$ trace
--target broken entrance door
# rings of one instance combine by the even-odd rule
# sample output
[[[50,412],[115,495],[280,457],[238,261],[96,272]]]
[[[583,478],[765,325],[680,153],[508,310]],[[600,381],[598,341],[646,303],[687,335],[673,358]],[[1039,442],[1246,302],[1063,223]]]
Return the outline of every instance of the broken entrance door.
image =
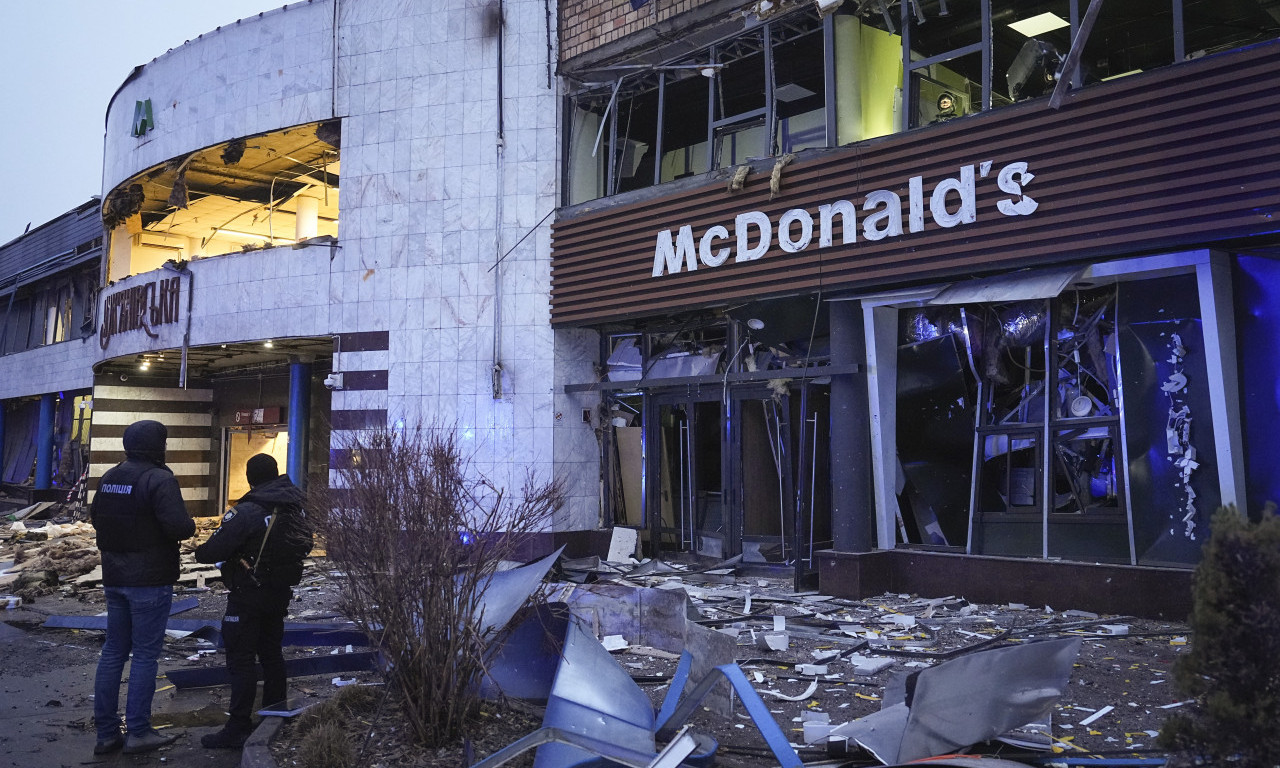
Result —
[[[273,455],[282,471],[287,465],[288,441],[288,431],[282,427],[263,428],[229,427],[223,429],[222,483],[223,509],[227,508],[237,503],[240,498],[250,490],[245,475],[245,467],[249,458],[260,453]]]
[[[829,388],[826,384],[788,384],[759,383],[725,389],[649,395],[646,402],[645,459],[646,522],[651,540],[661,549],[693,552],[707,557],[725,558],[740,554],[749,561],[796,565],[798,570],[812,570],[811,551],[830,546],[828,446]]]
[[[694,552],[712,557],[724,557],[727,530],[724,513],[721,459],[721,402],[695,393],[654,395],[648,399],[646,424],[653,426],[646,430],[646,483],[656,480],[656,487],[646,488],[646,520],[655,554],[665,549]]]
[[[753,386],[732,393],[730,440],[734,454],[732,508],[741,511],[741,551],[747,561],[789,562],[794,560],[794,520],[795,500],[792,468],[794,453],[790,393],[784,388],[773,389],[766,386]]]

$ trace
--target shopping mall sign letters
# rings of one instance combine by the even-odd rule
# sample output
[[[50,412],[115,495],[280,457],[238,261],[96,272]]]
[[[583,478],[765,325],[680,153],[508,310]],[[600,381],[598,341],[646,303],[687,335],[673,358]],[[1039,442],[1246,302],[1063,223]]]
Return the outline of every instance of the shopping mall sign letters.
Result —
[[[181,276],[175,276],[121,289],[106,296],[103,301],[103,314],[100,326],[100,345],[105,351],[113,335],[141,329],[152,339],[159,336],[153,331],[153,327],[176,322],[178,318]]]
[[[707,228],[696,242],[691,225],[659,231],[656,240],[652,277],[721,266],[732,256],[735,263],[753,261],[766,255],[774,245],[774,227],[768,215],[758,210],[738,214],[733,221],[734,240],[726,226],[717,224]],[[885,188],[868,193],[862,203],[861,235],[867,242],[924,231],[926,225],[926,202],[923,176],[908,179],[909,208],[905,231],[901,197]],[[992,172],[991,161],[960,167],[959,175],[937,182],[927,200],[927,215],[935,225],[948,228],[975,223],[977,216],[976,178],[987,178]],[[997,188],[1006,195],[996,201],[996,210],[1007,216],[1028,216],[1037,209],[1038,203],[1023,192],[1034,177],[1025,162],[1012,162],[996,171]],[[839,200],[817,207],[817,249],[832,247],[835,218],[841,218],[841,244],[855,244],[859,233],[857,208],[851,200]],[[784,212],[777,222],[776,243],[784,253],[797,253],[811,247],[814,242],[815,217],[808,209],[796,208]]]

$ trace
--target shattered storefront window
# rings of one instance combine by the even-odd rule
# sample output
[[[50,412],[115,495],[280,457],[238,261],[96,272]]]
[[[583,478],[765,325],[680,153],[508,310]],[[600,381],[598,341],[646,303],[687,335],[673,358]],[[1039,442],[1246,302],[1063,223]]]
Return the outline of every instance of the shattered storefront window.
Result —
[[[1206,368],[1195,274],[1183,275],[1053,291],[1050,297],[899,308],[896,363],[897,541],[963,549],[974,553],[1153,564],[1196,563],[1208,514],[1219,505]]]

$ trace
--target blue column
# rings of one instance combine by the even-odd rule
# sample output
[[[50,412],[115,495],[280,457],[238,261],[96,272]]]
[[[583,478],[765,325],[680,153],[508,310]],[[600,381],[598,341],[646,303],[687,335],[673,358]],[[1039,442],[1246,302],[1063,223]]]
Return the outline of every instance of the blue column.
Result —
[[[0,474],[5,466],[4,461],[5,427],[6,401],[0,399]]]
[[[35,480],[35,490],[48,489],[52,488],[54,444],[54,422],[56,398],[55,393],[48,393],[41,396],[37,437],[37,458]]]
[[[290,398],[288,416],[288,447],[287,472],[294,484],[300,488],[305,488],[307,469],[307,450],[309,439],[310,395],[312,366],[310,362],[293,361],[290,366]]]
[[[866,371],[834,376],[831,381],[830,468],[832,487],[832,529],[834,549],[849,552],[869,552],[875,545],[875,511],[872,490],[870,430],[871,424],[868,402],[868,381]],[[854,301],[829,302],[831,352],[833,365],[866,364],[866,345],[861,307]]]

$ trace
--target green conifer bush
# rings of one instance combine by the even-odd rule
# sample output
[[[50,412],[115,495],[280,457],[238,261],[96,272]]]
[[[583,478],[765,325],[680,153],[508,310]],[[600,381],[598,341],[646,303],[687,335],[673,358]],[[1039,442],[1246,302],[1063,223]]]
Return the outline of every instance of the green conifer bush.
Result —
[[[1195,574],[1191,626],[1193,634],[1190,650],[1175,666],[1175,680],[1183,694],[1196,702],[1168,719],[1161,730],[1161,744],[1202,764],[1248,768],[1274,768],[1280,765],[1280,521],[1270,503],[1257,521],[1251,521],[1232,507],[1219,508],[1212,520],[1212,533]]]

